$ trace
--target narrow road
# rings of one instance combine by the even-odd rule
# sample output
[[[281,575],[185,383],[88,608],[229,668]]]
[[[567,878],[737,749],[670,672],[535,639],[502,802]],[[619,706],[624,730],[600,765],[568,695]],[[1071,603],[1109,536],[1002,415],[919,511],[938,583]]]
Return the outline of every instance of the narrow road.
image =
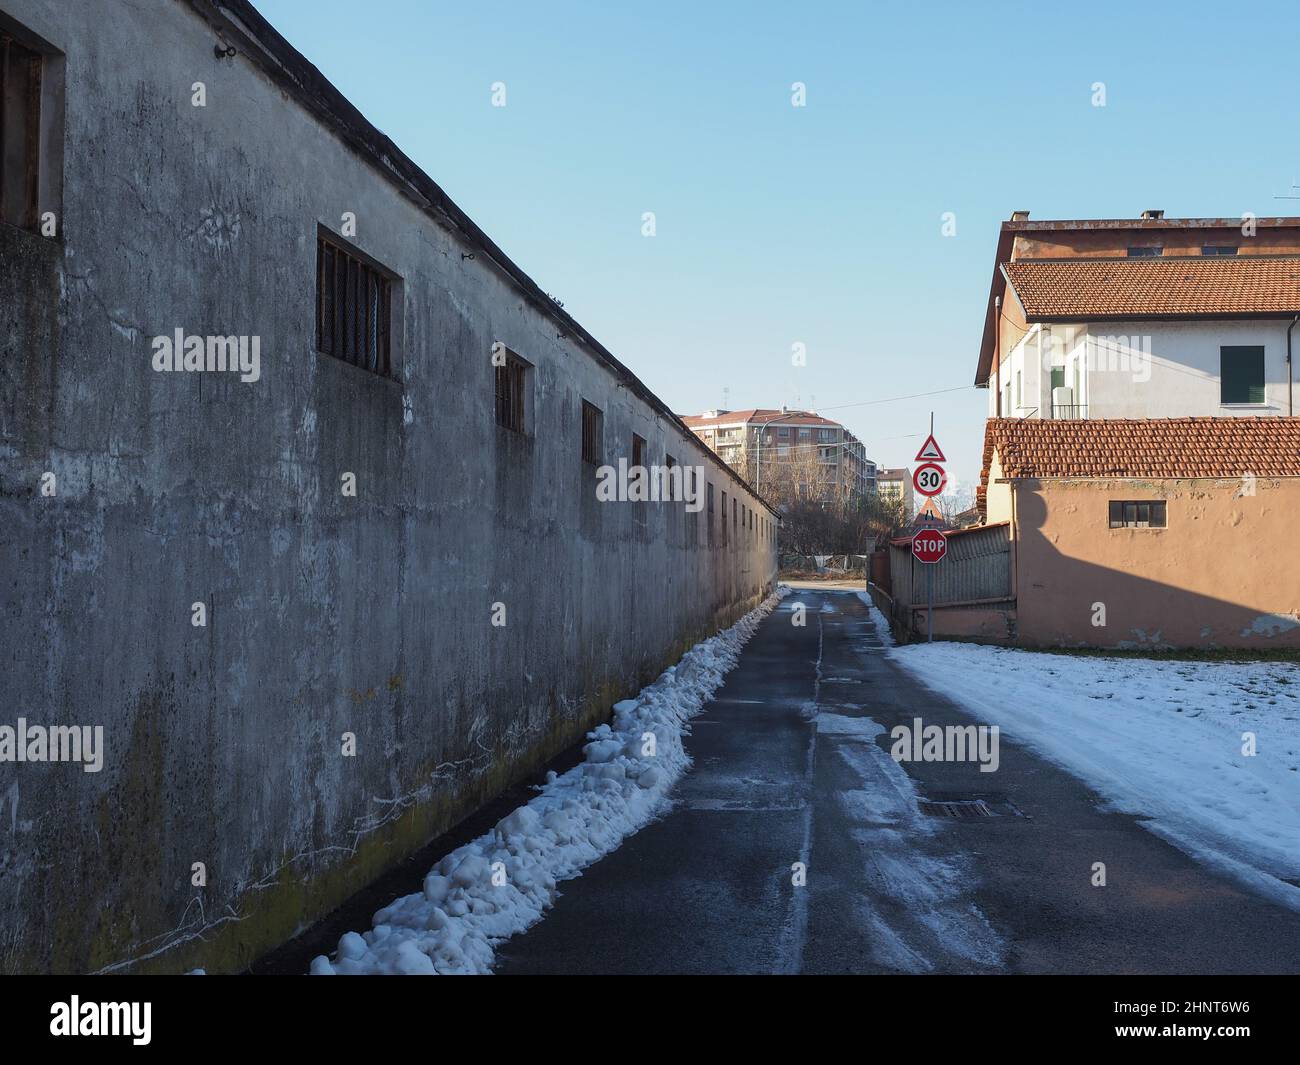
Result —
[[[896,763],[889,755],[889,729],[920,716],[926,725],[973,724],[955,705],[927,690],[887,658],[863,603],[852,592],[797,589],[761,626],[716,697],[695,720],[686,745],[696,764],[676,787],[664,815],[573,881],[563,883],[557,904],[541,923],[499,947],[497,973],[1099,972],[1103,973],[1300,972],[1300,915],[1255,896],[1145,831],[1137,818],[1105,811],[1099,798],[1069,775],[1002,737],[999,770],[982,774],[975,763]],[[995,816],[957,820],[920,813],[917,800],[984,799]],[[1096,861],[1106,865],[1107,887],[1091,884]],[[805,625],[794,625],[796,602],[805,606]]]

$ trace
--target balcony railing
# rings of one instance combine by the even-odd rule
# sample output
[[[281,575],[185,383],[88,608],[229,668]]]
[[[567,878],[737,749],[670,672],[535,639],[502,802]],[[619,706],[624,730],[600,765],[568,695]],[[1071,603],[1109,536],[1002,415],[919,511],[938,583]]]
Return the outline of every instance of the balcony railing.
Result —
[[[1052,404],[1052,419],[1087,419],[1087,405],[1060,405]]]

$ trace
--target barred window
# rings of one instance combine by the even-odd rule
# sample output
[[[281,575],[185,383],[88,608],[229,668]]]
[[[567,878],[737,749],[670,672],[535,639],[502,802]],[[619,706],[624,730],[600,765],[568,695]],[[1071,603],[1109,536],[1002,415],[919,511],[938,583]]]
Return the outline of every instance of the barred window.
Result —
[[[581,456],[583,461],[595,465],[600,465],[602,461],[603,445],[603,412],[598,408],[583,399],[581,408],[582,422]]]
[[[25,47],[8,34],[0,32],[0,221],[23,228],[35,229],[37,225],[40,139],[40,118],[41,84],[43,63],[41,54]]]
[[[383,376],[391,375],[391,288],[395,277],[371,261],[320,234],[318,238],[317,274],[317,350]]]
[[[1109,528],[1166,528],[1166,501],[1109,501]]]
[[[503,361],[494,367],[496,422],[503,427],[522,434],[528,431],[528,397],[531,365],[512,351],[502,348]]]

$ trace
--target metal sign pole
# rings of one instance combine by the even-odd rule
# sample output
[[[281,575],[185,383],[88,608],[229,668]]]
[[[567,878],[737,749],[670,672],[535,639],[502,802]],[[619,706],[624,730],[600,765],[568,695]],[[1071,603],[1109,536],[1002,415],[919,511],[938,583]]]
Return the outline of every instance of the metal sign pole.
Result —
[[[933,576],[934,566],[929,564],[926,568],[927,574],[927,642],[933,642]]]

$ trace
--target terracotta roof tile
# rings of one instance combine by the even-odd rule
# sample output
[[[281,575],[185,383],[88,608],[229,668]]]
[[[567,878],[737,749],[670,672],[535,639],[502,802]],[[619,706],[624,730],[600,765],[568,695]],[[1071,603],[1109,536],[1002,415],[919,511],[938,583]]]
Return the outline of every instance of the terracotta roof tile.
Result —
[[[1249,473],[1259,477],[1300,477],[1300,417],[1202,417],[1166,419],[991,419],[987,420],[981,483],[976,499],[983,512],[991,462],[996,449],[1005,478],[1102,477],[1158,479],[1237,478]]]
[[[831,427],[841,427],[839,423],[807,411],[791,410],[785,412],[775,409],[745,409],[747,410],[727,411],[715,416],[703,415],[680,415],[681,420],[690,428],[705,428],[721,425],[734,425],[743,423],[803,425]]]
[[[1300,313],[1300,257],[1226,257],[1047,260],[1020,260],[1003,264],[1009,281],[1023,305],[1029,321],[1045,319],[1078,319],[1128,317],[1161,317],[1287,314]]]

